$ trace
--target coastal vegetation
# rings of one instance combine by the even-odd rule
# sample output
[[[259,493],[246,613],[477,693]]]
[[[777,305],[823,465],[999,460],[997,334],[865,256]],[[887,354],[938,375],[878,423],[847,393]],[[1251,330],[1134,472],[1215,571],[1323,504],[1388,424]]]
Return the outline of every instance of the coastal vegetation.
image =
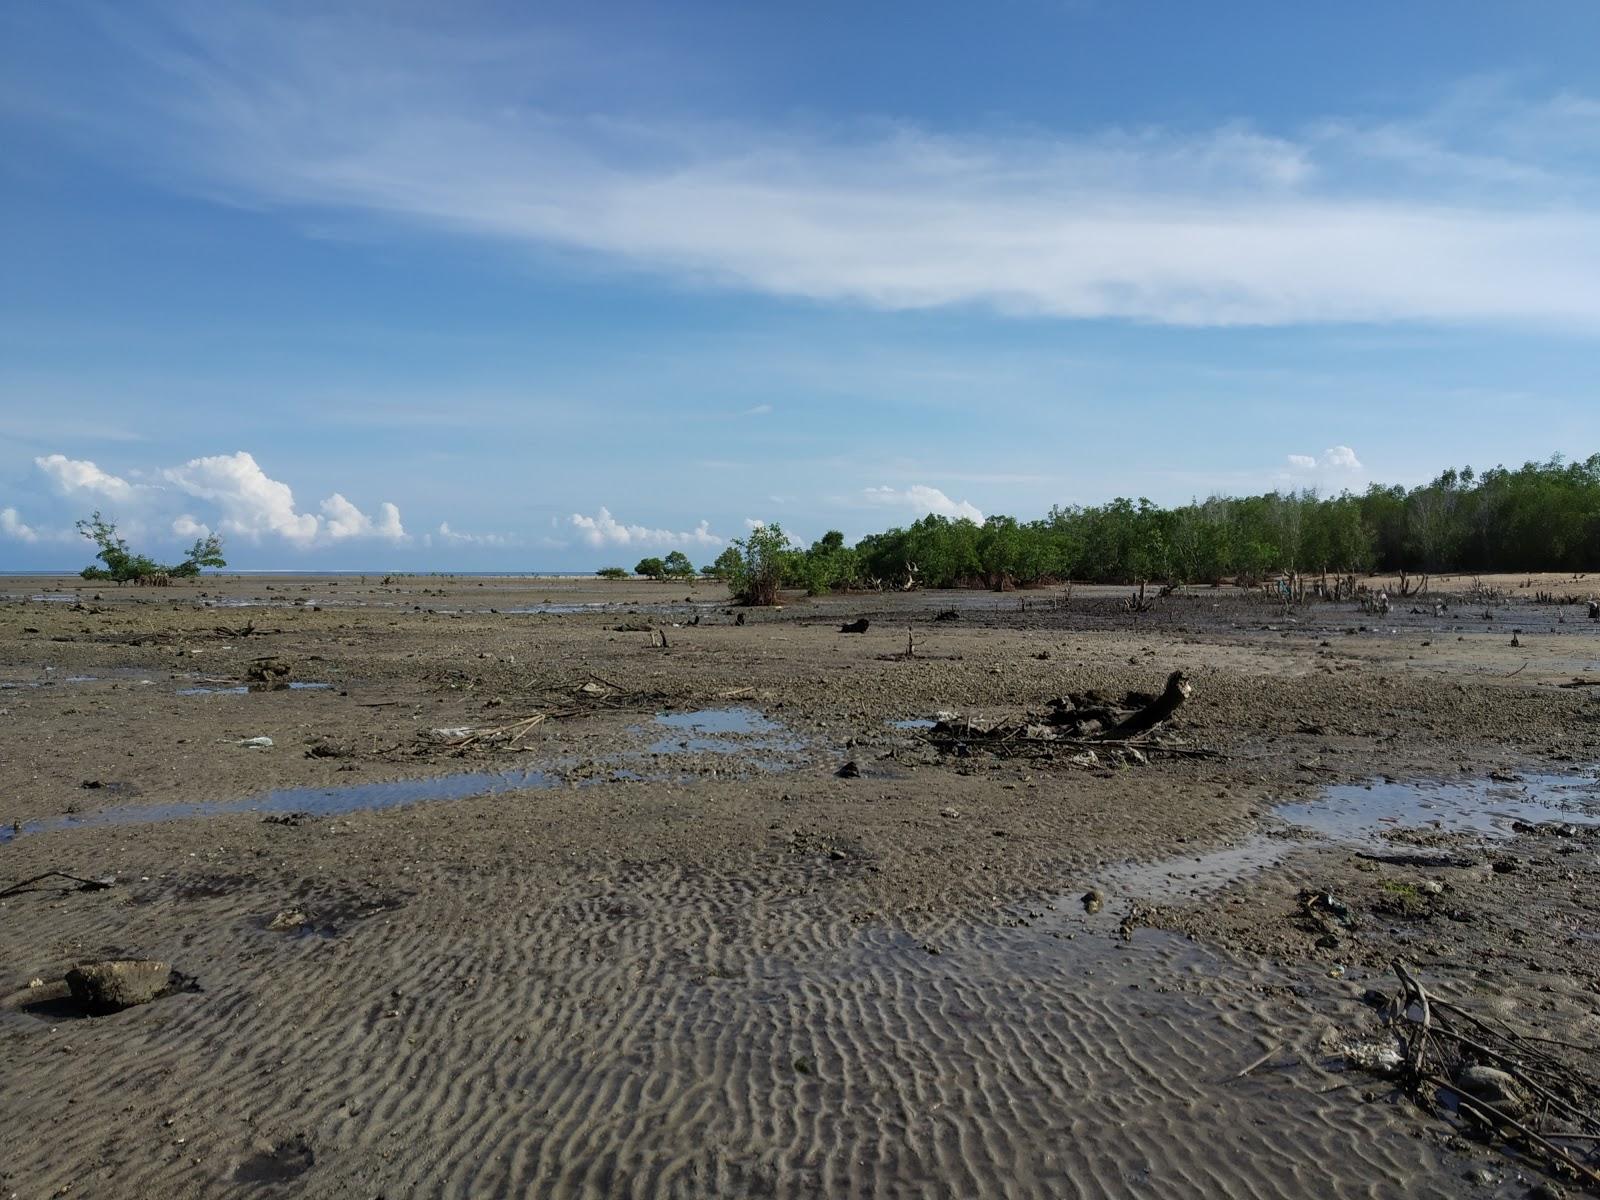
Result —
[[[222,538],[211,532],[197,540],[182,561],[174,565],[162,565],[146,555],[134,553],[118,533],[116,524],[105,520],[97,509],[90,517],[75,522],[79,533],[98,547],[96,557],[101,565],[90,564],[81,571],[81,577],[87,580],[102,580],[122,584],[130,581],[139,584],[166,582],[171,579],[197,576],[204,567],[219,568],[226,565],[222,552]]]

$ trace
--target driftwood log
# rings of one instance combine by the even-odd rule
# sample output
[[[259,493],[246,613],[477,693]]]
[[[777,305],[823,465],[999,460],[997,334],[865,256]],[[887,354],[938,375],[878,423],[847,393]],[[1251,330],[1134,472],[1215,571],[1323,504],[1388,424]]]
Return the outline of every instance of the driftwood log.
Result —
[[[1104,740],[1122,740],[1148,732],[1166,722],[1193,693],[1193,687],[1184,671],[1175,670],[1169,676],[1163,691],[1155,700],[1100,735]]]

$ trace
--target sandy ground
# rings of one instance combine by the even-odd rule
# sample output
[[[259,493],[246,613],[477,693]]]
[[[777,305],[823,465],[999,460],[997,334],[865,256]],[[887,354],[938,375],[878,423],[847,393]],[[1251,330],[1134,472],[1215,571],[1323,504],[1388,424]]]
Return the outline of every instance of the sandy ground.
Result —
[[[1401,953],[1435,985],[1524,1029],[1596,1044],[1594,765],[1600,758],[1600,688],[1561,686],[1600,677],[1600,628],[1580,606],[1533,604],[1535,592],[1587,597],[1587,579],[1436,579],[1420,601],[1392,589],[1389,614],[1199,588],[1131,613],[1123,589],[834,597],[740,615],[715,586],[528,579],[215,577],[166,589],[92,588],[73,580],[0,580],[0,887],[51,869],[116,882],[96,893],[51,886],[0,900],[0,1195],[1094,1196],[1525,1195],[1536,1174],[1344,1070],[1328,1046],[1371,1023],[1359,998]],[[951,742],[895,723],[953,713],[981,722],[1038,713],[1064,692],[1154,690],[1181,668],[1196,692],[1162,736],[1174,750],[1141,763]],[[167,959],[199,987],[110,1017],[83,1018],[50,997],[73,962],[120,955]],[[1404,815],[1420,794],[1437,815],[1527,808],[1521,828]],[[1335,894],[1353,915],[1330,936],[1299,903],[1302,888]],[[302,686],[241,691],[254,660],[271,657]],[[1076,898],[1092,886],[1107,898],[1092,914]],[[1316,825],[1349,809],[1366,825]]]

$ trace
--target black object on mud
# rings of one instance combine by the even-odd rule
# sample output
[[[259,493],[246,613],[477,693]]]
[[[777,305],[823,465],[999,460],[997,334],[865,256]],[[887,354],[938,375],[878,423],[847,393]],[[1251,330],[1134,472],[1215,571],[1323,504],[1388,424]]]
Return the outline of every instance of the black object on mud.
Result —
[[[869,625],[869,621],[865,618],[860,618],[854,621],[844,624],[840,626],[839,632],[845,634],[861,634],[867,632]]]

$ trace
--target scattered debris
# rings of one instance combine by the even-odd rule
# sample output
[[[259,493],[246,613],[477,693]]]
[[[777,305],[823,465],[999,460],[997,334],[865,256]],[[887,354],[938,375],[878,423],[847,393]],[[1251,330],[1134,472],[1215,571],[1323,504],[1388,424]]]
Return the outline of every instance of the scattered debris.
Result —
[[[1160,694],[1133,692],[1118,700],[1096,691],[1069,695],[1052,700],[1045,714],[1028,714],[1016,720],[985,723],[967,719],[941,719],[926,735],[930,740],[960,755],[969,743],[977,743],[1004,755],[1023,753],[1053,755],[1058,748],[1076,751],[1068,761],[1088,767],[1101,764],[1097,749],[1112,762],[1143,764],[1150,753],[1184,757],[1219,757],[1214,750],[1142,739],[1166,723],[1195,690],[1183,671],[1173,671]]]
[[[270,736],[263,735],[236,740],[234,744],[246,748],[272,748],[275,744]]]
[[[1386,1022],[1399,1037],[1398,1064],[1390,1068],[1388,1055],[1378,1059],[1423,1109],[1463,1124],[1469,1133],[1483,1140],[1501,1140],[1560,1175],[1581,1181],[1591,1188],[1600,1187],[1600,1172],[1591,1165],[1595,1143],[1600,1140],[1600,1086],[1593,1072],[1559,1051],[1579,1049],[1552,1040],[1520,1035],[1486,1018],[1477,1016],[1425,989],[1402,961],[1391,963],[1402,987],[1393,997],[1377,996]]]
[[[299,909],[286,909],[275,914],[268,924],[267,928],[272,931],[288,931],[302,928],[310,922],[306,913]]]

